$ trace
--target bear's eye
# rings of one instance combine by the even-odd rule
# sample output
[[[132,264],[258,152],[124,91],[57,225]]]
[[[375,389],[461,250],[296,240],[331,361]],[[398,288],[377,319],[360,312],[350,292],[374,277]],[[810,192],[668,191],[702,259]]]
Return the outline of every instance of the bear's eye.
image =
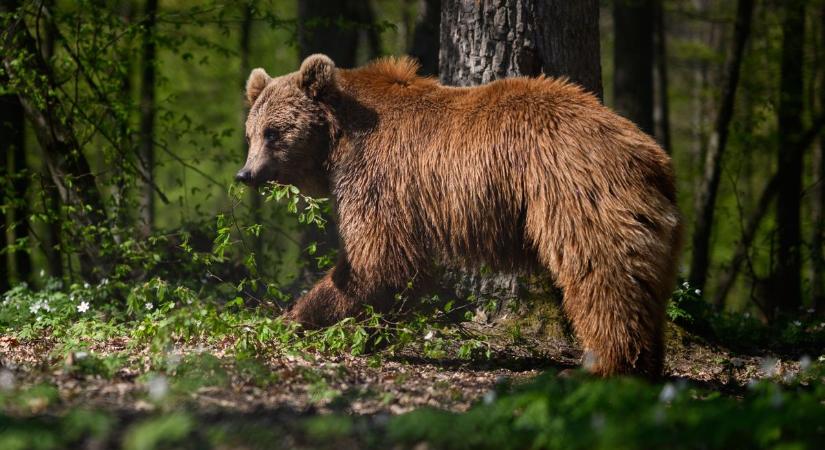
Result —
[[[264,139],[267,141],[273,141],[277,140],[279,135],[278,131],[272,128],[269,128],[264,131]]]

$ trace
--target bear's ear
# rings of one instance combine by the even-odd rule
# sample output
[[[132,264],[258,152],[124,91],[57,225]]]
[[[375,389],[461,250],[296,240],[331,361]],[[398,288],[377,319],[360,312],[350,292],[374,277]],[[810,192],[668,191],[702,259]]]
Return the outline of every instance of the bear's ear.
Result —
[[[267,85],[272,78],[261,68],[257,68],[252,70],[246,84],[246,96],[249,106],[252,106],[257,98]]]
[[[335,72],[335,64],[328,56],[321,54],[314,54],[307,57],[301,65],[298,75],[298,87],[305,92],[307,96],[314,99],[318,99],[323,96],[332,92],[336,89]]]

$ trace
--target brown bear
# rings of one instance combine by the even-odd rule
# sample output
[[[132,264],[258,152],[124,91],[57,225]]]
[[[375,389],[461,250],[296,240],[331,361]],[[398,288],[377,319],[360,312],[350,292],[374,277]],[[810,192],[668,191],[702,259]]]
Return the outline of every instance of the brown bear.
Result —
[[[417,64],[408,58],[387,58],[353,70],[338,69],[324,54],[306,57],[298,72],[272,78],[262,69],[253,70],[245,88],[250,110],[245,129],[250,146],[246,163],[235,179],[254,186],[270,181],[295,185],[311,195],[331,196],[340,232],[341,250],[337,265],[294,305],[288,316],[308,327],[321,327],[362,312],[365,304],[381,307],[412,280],[422,283],[438,264],[465,266],[483,263],[498,269],[542,267],[563,291],[563,308],[587,353],[593,356],[591,370],[600,375],[635,373],[657,376],[662,369],[665,305],[674,284],[681,228],[670,158],[654,140],[571,81],[544,77],[503,79],[479,87],[461,88],[442,86],[434,79],[416,76]]]

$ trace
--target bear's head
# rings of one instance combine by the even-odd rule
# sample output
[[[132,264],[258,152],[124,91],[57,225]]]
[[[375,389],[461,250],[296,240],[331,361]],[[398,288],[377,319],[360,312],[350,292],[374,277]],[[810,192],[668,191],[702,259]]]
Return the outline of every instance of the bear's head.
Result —
[[[325,55],[317,54],[305,58],[298,72],[272,78],[260,67],[252,71],[246,85],[246,96],[250,109],[246,124],[246,137],[249,148],[245,165],[236,175],[235,180],[256,187],[271,182],[294,185],[309,195],[321,196],[328,195],[329,183],[325,175],[324,162],[330,150],[332,132],[331,115],[329,105],[337,93],[335,66],[332,60]]]

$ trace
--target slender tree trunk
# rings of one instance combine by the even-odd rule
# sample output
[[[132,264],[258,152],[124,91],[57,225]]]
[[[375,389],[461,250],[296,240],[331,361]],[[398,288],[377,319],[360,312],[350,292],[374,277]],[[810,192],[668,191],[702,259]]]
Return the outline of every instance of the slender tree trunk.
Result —
[[[156,63],[156,44],[155,39],[156,19],[158,8],[158,0],[147,0],[145,7],[145,29],[142,45],[142,64],[140,106],[140,146],[139,153],[145,181],[142,186],[140,198],[140,211],[144,235],[149,235],[154,225],[155,209],[154,187],[153,189],[155,160],[154,147],[155,93]]]
[[[649,134],[654,134],[654,78],[654,58],[655,0],[615,0],[613,8],[614,32],[615,37],[614,54],[614,99],[616,111],[632,121],[643,131]]]
[[[825,137],[820,137],[812,162],[814,169],[814,179],[817,184],[813,191],[812,220],[813,224],[811,245],[812,249],[812,274],[811,278],[812,290],[812,307],[820,314],[825,312]],[[825,114],[825,67],[821,66],[825,63],[825,58],[819,59],[820,75],[819,92],[820,114]],[[821,39],[820,48],[821,56],[825,56],[825,6],[820,12],[822,21],[820,25]]]
[[[253,24],[252,15],[254,6],[250,3],[245,3],[243,7],[239,46],[240,62],[239,86],[243,88],[249,75],[251,69],[249,60],[251,39],[251,33]],[[255,224],[262,224],[262,205],[261,196],[255,189],[251,189],[249,194],[252,219]],[[261,267],[263,254],[263,242],[259,235],[253,239],[253,250],[255,254],[256,261]],[[241,135],[241,155],[245,155],[247,150],[247,143],[245,137]],[[242,110],[241,123],[242,125],[248,113],[248,107],[244,106]]]
[[[655,50],[654,60],[655,64],[655,86],[657,102],[654,110],[655,134],[658,141],[667,152],[672,153],[669,95],[668,67],[667,62],[667,33],[664,10],[664,0],[655,0],[654,10]]]
[[[421,67],[419,71],[422,75],[432,76],[438,74],[439,35],[441,15],[441,0],[419,0],[420,7],[419,18],[416,24],[411,45],[408,52],[419,61]]]
[[[696,198],[696,221],[693,234],[693,250],[689,278],[690,282],[697,288],[704,290],[710,259],[710,240],[712,232],[715,204],[721,173],[721,161],[726,148],[730,122],[732,120],[736,94],[745,47],[750,31],[754,0],[739,0],[737,4],[737,12],[732,53],[725,70],[725,78],[721,100],[714,128],[707,148],[702,179]]]
[[[44,161],[41,171],[41,180],[43,203],[47,218],[43,246],[49,274],[54,277],[63,278],[63,261],[61,247],[62,233],[61,202],[57,187],[50,178],[47,165]],[[52,15],[46,13],[44,38],[42,42],[42,53],[45,60],[49,63],[54,55],[57,33]],[[44,0],[43,5],[44,11],[52,12],[55,0]]]
[[[9,256],[5,251],[9,245],[8,232],[8,225],[6,213],[6,208],[0,208],[0,294],[6,293],[10,286],[10,271]],[[0,97],[0,146],[5,147],[5,130],[9,126],[4,119],[6,109],[5,104],[7,95]],[[0,174],[6,179],[10,172],[8,158],[9,154],[5,148],[0,153]],[[5,194],[0,199],[0,203],[6,204],[11,200],[6,198]],[[3,182],[4,192],[8,192],[5,188],[5,184]]]
[[[778,111],[779,134],[778,167],[779,188],[776,215],[777,235],[778,243],[773,276],[773,286],[777,287],[775,294],[769,298],[771,310],[769,314],[776,312],[793,312],[802,304],[801,281],[801,221],[800,217],[803,167],[803,149],[798,148],[798,142],[803,131],[802,114],[804,107],[803,97],[804,75],[803,69],[805,25],[805,0],[786,0],[784,9],[780,93],[780,99]]]
[[[510,76],[535,76],[543,73],[552,76],[565,76],[578,83],[601,98],[602,94],[598,20],[598,2],[594,0],[569,1],[563,0],[540,1],[536,0],[462,0],[442,2],[439,65],[441,82],[448,85],[471,86]],[[480,297],[492,297],[501,300],[500,306],[519,296],[523,288],[515,275],[503,274],[492,276],[461,273],[447,275],[447,281],[456,281],[460,292],[467,292]]]
[[[475,85],[510,76],[535,76],[543,73],[550,76],[566,76],[601,98],[602,94],[598,20],[598,2],[594,0],[569,1],[559,0],[538,1],[534,0],[461,0],[442,3],[441,28],[441,45],[439,59],[440,78],[444,84],[463,86]]]

